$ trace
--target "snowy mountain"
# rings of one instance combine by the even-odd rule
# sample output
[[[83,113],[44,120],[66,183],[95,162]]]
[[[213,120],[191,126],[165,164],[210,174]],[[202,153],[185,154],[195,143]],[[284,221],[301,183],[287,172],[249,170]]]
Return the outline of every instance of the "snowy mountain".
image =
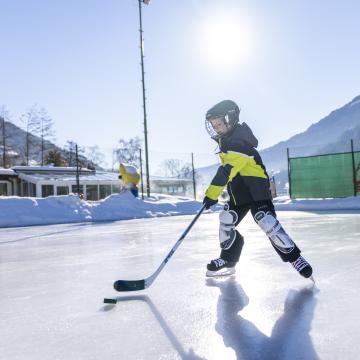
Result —
[[[340,151],[350,151],[350,139],[354,139],[358,144],[360,141],[359,131],[360,123],[360,96],[356,96],[350,103],[332,112],[327,116],[316,123],[310,126],[307,130],[273,146],[263,150],[260,153],[267,168],[270,171],[278,172],[287,168],[287,156],[286,149],[290,148],[290,157],[305,156]],[[360,147],[360,143],[356,146]]]
[[[354,139],[354,146],[355,150],[360,150],[360,96],[356,96],[352,101],[340,108],[332,112],[327,116],[311,126],[303,132],[266,149],[259,151],[270,176],[274,173],[278,189],[282,189],[287,181],[287,148],[290,148],[290,157],[303,156],[350,151],[350,140]],[[209,183],[216,171],[219,165],[215,164],[214,165],[198,169],[197,171],[204,183]]]
[[[353,139],[354,150],[359,152],[360,148],[360,122],[358,125],[354,127],[344,131],[337,141],[333,143],[326,146],[320,150],[320,153],[323,154],[341,152],[346,152],[351,151],[351,139]]]

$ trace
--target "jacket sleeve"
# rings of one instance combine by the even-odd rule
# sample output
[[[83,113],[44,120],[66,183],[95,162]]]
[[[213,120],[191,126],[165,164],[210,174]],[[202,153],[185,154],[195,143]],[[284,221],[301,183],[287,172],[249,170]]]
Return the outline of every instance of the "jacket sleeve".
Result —
[[[228,151],[230,152],[220,154],[221,161],[223,165],[218,168],[217,172],[208,188],[205,193],[206,196],[214,200],[218,198],[229,181],[236,176],[247,163],[251,157],[245,154],[232,151]]]
[[[208,188],[205,193],[205,195],[211,199],[215,200],[219,197],[227,183],[228,183],[232,167],[230,164],[228,164],[219,167],[216,174],[211,182],[210,186]]]

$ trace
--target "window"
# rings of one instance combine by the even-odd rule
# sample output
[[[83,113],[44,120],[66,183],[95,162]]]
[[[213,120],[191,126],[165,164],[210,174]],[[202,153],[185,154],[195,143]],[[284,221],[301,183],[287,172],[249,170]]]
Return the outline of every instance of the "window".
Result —
[[[28,184],[29,186],[28,182],[24,181],[22,183],[22,196],[27,197],[29,194],[29,188]]]
[[[75,194],[77,194],[77,185],[72,185],[72,189],[71,192]],[[80,194],[83,194],[83,185],[81,185],[80,184],[79,189]]]
[[[100,199],[104,199],[105,198],[111,194],[111,185],[99,185],[100,191]]]
[[[112,185],[112,193],[120,193],[120,186],[118,185]]]
[[[96,185],[86,185],[86,200],[91,200],[95,201],[98,200],[98,186]]]
[[[57,189],[57,195],[68,195],[69,193],[69,187],[67,186],[58,186]]]
[[[52,185],[42,185],[41,189],[42,191],[42,197],[46,197],[54,195],[54,186]]]
[[[36,185],[32,183],[29,183],[29,196],[32,197],[36,197]]]
[[[7,196],[8,194],[8,184],[4,182],[0,182],[0,196]]]

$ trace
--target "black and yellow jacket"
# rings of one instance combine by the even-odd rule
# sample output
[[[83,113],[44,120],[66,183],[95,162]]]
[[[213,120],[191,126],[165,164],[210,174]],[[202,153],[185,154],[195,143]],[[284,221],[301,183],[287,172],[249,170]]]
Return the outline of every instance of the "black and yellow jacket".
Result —
[[[245,123],[241,125],[237,124],[229,135],[221,139],[217,140],[219,145],[221,165],[206,192],[205,195],[214,200],[218,198],[226,185],[230,198],[230,204],[237,206],[251,203],[251,202],[271,199],[269,178],[260,156],[256,149],[257,141],[250,130]]]

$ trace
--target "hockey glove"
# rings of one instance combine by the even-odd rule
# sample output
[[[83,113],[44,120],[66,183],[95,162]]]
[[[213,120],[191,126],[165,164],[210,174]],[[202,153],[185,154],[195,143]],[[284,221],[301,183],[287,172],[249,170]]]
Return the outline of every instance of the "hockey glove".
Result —
[[[205,209],[207,210],[212,206],[216,204],[217,204],[218,200],[214,200],[206,196],[205,196],[203,200],[203,204],[205,205]]]

